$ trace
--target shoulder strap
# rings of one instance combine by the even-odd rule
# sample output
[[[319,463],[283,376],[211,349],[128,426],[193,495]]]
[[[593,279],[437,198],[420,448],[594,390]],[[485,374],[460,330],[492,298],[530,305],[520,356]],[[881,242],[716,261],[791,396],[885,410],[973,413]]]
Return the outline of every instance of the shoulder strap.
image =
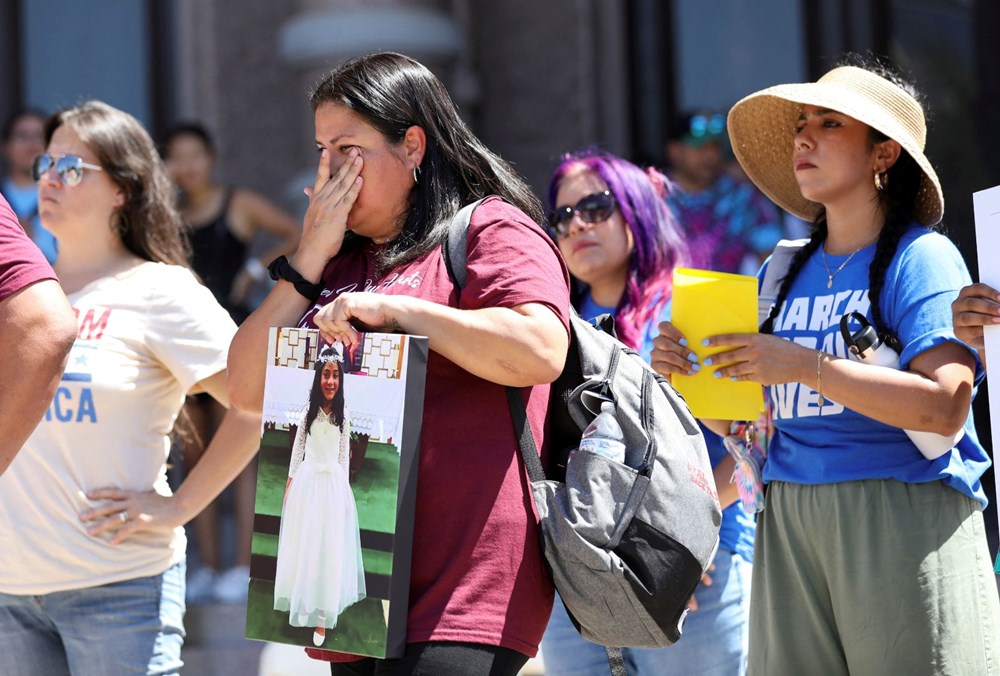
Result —
[[[771,256],[759,290],[758,313],[758,325],[764,322],[777,298],[781,283],[788,271],[793,257],[809,240],[804,238],[796,240],[779,240]]]
[[[459,289],[464,288],[467,280],[467,231],[474,209],[486,198],[482,198],[461,208],[450,222],[443,248],[445,262],[449,276]]]
[[[450,222],[444,244],[442,248],[448,275],[459,289],[464,288],[467,278],[467,233],[473,210],[486,198],[482,198],[461,208]],[[509,408],[522,460],[530,480],[533,482],[545,480],[545,475],[527,418],[526,409],[520,390],[514,387],[506,387]]]
[[[544,481],[546,478],[527,418],[526,408],[519,388],[508,386],[506,390],[509,408],[521,456],[530,481],[535,482]]]
[[[612,676],[628,676],[623,657],[622,649],[619,647],[605,647],[606,654],[611,671]]]

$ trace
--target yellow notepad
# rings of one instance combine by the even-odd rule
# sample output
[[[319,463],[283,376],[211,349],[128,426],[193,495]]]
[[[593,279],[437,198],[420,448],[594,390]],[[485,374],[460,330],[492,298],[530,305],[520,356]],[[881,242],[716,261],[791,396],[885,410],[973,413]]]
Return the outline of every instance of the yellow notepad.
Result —
[[[682,268],[673,271],[673,293],[671,321],[687,338],[690,349],[696,353],[701,363],[706,358],[727,348],[707,347],[702,344],[703,338],[726,333],[757,333],[757,302],[758,280],[750,276]],[[714,378],[715,366],[704,368],[693,376],[673,375],[672,384],[684,397],[694,415],[700,418],[732,420],[756,420],[763,407],[762,386],[758,383],[741,381],[736,383],[726,378]]]

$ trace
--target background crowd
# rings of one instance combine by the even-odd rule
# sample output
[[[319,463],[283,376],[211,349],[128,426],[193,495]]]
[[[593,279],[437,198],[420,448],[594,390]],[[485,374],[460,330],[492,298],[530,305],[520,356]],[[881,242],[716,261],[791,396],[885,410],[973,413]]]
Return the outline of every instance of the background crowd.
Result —
[[[310,212],[305,215],[305,241],[323,243],[314,249],[325,254],[316,260],[302,258],[299,220],[273,203],[286,202],[292,211],[303,211],[273,187],[265,198],[258,189],[231,187],[240,181],[222,180],[222,176],[240,176],[241,172],[215,165],[221,158],[214,137],[199,123],[182,123],[159,131],[155,150],[153,140],[142,130],[142,122],[112,108],[109,113],[96,103],[79,104],[68,117],[49,118],[47,110],[21,108],[9,116],[3,128],[3,179],[0,192],[7,197],[20,226],[53,265],[77,313],[89,306],[101,307],[101,295],[118,293],[102,280],[127,281],[127,293],[139,292],[150,263],[178,264],[188,255],[181,244],[165,243],[155,231],[148,235],[151,245],[134,245],[135,231],[169,222],[190,232],[194,273],[212,292],[210,300],[187,288],[188,278],[170,280],[166,283],[179,297],[198,299],[196,316],[179,319],[185,326],[203,325],[205,345],[184,345],[200,355],[197,358],[158,349],[148,359],[171,365],[175,380],[170,387],[189,394],[172,436],[175,445],[169,463],[155,448],[156,461],[140,470],[123,462],[121,472],[101,478],[109,490],[85,496],[87,500],[110,500],[111,506],[86,513],[97,532],[117,532],[119,539],[128,537],[138,526],[132,526],[130,516],[152,514],[162,507],[163,521],[177,527],[196,513],[201,515],[192,524],[197,546],[189,548],[187,597],[190,604],[209,601],[239,602],[245,595],[249,559],[250,518],[252,517],[253,463],[241,470],[252,451],[250,442],[233,429],[238,419],[247,426],[249,417],[234,411],[226,422],[225,349],[234,330],[233,324],[243,323],[273,286],[266,277],[266,264],[275,257],[300,251],[293,260],[296,269],[316,267],[311,276],[329,284],[339,276],[348,278],[374,264],[374,271],[413,263],[405,250],[375,248],[372,252],[350,238],[336,239],[336,247],[315,233],[319,216],[342,218],[347,228],[378,244],[386,236],[391,242],[397,233],[381,224],[386,218],[369,196],[338,197],[351,203],[360,200],[350,222],[343,204],[317,208],[317,194],[327,183],[317,182],[309,191]],[[479,159],[448,155],[448,147],[442,153],[447,168],[450,161],[465,167],[481,162],[490,168],[477,176],[477,183],[496,187],[490,192],[502,194],[524,214],[546,227],[549,239],[544,246],[532,239],[517,248],[541,247],[538,253],[559,250],[567,268],[564,273],[554,263],[547,277],[563,277],[567,271],[572,284],[568,287],[572,303],[587,318],[606,312],[616,315],[622,339],[649,359],[656,360],[656,350],[665,355],[684,352],[675,346],[683,338],[659,327],[670,319],[670,273],[675,267],[688,266],[754,275],[781,236],[812,235],[797,261],[776,306],[800,296],[821,293],[821,283],[845,280],[872,288],[874,321],[884,329],[907,311],[905,307],[879,308],[878,297],[887,282],[880,276],[895,275],[893,283],[906,276],[891,266],[897,247],[917,257],[921,246],[947,246],[937,241],[922,244],[905,233],[910,222],[936,226],[943,212],[942,182],[931,172],[940,203],[936,215],[895,211],[900,200],[917,199],[907,196],[907,177],[890,171],[898,156],[875,159],[887,163],[880,172],[876,167],[874,184],[869,186],[879,196],[885,191],[879,187],[879,175],[883,173],[892,192],[884,194],[891,202],[884,227],[881,222],[840,240],[843,231],[833,216],[820,229],[810,228],[817,215],[777,189],[751,160],[741,156],[738,163],[729,145],[726,114],[734,98],[715,106],[673,110],[662,127],[658,158],[647,157],[651,153],[639,151],[627,154],[641,160],[638,164],[605,150],[607,144],[596,134],[582,143],[565,144],[549,157],[547,191],[527,184],[493,160],[492,154],[483,147]],[[710,572],[696,595],[687,641],[660,654],[639,651],[630,656],[630,667],[640,674],[659,673],[668,660],[677,660],[670,673],[710,673],[709,657],[718,660],[718,673],[739,673],[745,666],[750,641],[750,572],[753,561],[754,518],[741,507],[729,482],[733,460],[724,452],[721,437],[729,430],[713,427],[707,421],[704,430],[714,465],[718,465],[715,476],[723,506],[729,506],[723,523],[723,541],[715,570]],[[955,523],[965,523],[962,509],[970,509],[979,520],[969,528],[979,534],[970,549],[956,549],[955,561],[977,557],[980,538],[984,547],[983,522],[979,510],[990,494],[990,484],[977,482],[989,459],[988,431],[981,435],[986,444],[979,446],[972,418],[967,414],[973,384],[980,384],[985,357],[956,352],[946,337],[925,345],[928,353],[948,355],[928,366],[925,355],[904,353],[904,363],[945,387],[950,401],[957,392],[970,391],[970,397],[958,400],[966,405],[960,421],[967,426],[966,444],[976,443],[961,455],[970,468],[963,486],[945,488],[950,498],[961,493],[970,502],[956,507]],[[432,132],[428,139],[389,136],[385,111],[367,112],[362,119],[394,142],[406,144],[407,177],[382,172],[376,156],[349,147],[325,147],[320,137],[320,173],[331,186],[353,174],[350,160],[363,153],[365,171],[389,178],[420,194],[448,185],[451,169],[440,169],[426,157],[439,162],[436,145],[445,132]],[[160,204],[145,212],[147,215],[127,215],[115,221],[124,203],[137,198],[126,177],[121,179],[104,168],[117,162],[107,158],[116,151],[102,147],[103,137],[88,131],[87,123],[65,122],[99,114],[124,116],[119,134],[135,137],[142,168],[135,169],[140,183],[157,187],[146,201]],[[537,307],[559,307],[564,301],[539,288],[537,279],[503,279],[500,271],[482,268],[481,289],[488,290],[502,278],[504,283],[524,285],[525,292],[511,296],[518,299],[516,318],[497,317],[479,328],[487,338],[513,326],[527,327],[535,338],[557,350],[559,330],[539,317]],[[558,603],[543,640],[548,673],[584,673],[587,663],[600,674],[602,654],[588,655]],[[448,321],[435,315],[433,322],[422,314],[427,309],[395,298],[392,308],[344,308],[343,304],[324,310],[308,321],[349,341],[350,333],[344,329],[338,313],[373,313],[383,324],[391,314],[399,327],[434,337],[438,322]],[[124,555],[117,564],[129,570],[129,581],[160,567],[160,561],[170,561],[162,583],[169,586],[168,576],[184,575],[183,535],[178,531],[164,542],[144,542],[132,562]],[[853,381],[851,372],[838,371],[843,366],[820,360],[810,363],[807,376],[792,378],[820,393],[820,377],[830,397],[851,407],[846,392],[868,381]],[[100,180],[104,184],[83,201],[78,219],[58,217],[54,207],[42,218],[37,197],[47,185],[54,204],[64,192],[73,195],[71,188],[88,179],[84,186]],[[167,464],[178,496],[176,506],[166,504],[152,508],[130,491],[142,489],[132,481],[132,473],[154,476],[155,482],[165,483]],[[9,567],[9,574],[30,570],[39,580],[19,591],[28,595],[78,590],[79,578],[53,581],[43,566],[24,559]],[[265,303],[262,317],[294,323],[304,313],[290,299],[302,300],[279,283]],[[924,324],[889,329],[899,335],[902,347],[923,332],[940,333],[944,322],[951,323],[950,308],[936,307],[933,318],[923,317]],[[322,130],[342,130],[352,121],[320,114],[344,94],[334,90],[329,99],[313,95],[317,137]],[[971,282],[958,248],[948,254],[955,271],[936,279],[950,293]],[[443,620],[434,601],[443,592],[430,583],[421,595],[419,627]],[[508,385],[488,365],[464,365],[452,348],[441,343],[434,349],[481,378]],[[219,513],[208,506],[231,478],[238,475],[226,505],[235,525],[219,528]],[[987,291],[963,292],[965,316],[992,314]],[[788,489],[769,493],[769,499],[784,501],[782,509],[771,513],[802,512],[802,501],[807,498]],[[774,464],[776,473],[767,478],[791,486],[814,483],[784,465]],[[549,365],[543,362],[523,364],[527,376],[515,382],[525,387],[543,382]],[[448,187],[439,205],[430,198],[428,209],[447,209],[476,196]],[[826,208],[825,215],[838,214],[845,210],[819,188],[809,196],[804,186],[801,194]],[[161,434],[176,400],[176,391],[159,401],[170,401],[162,411],[146,410],[159,418],[147,426]],[[83,544],[65,569],[71,572],[73,564],[94,576],[93,557]],[[447,561],[435,561],[426,568],[427,580],[459,576]],[[927,500],[918,496],[834,496],[845,504],[874,499],[885,501]],[[814,117],[807,107],[804,125],[793,121],[787,132],[797,140],[801,134],[811,134]],[[974,347],[982,347],[976,329],[984,321],[971,318],[960,337]],[[758,616],[755,625],[775,634],[786,632],[793,626],[802,631],[802,623],[788,627],[768,624],[774,613]],[[935,590],[963,607],[985,602],[981,593],[977,599],[965,599],[953,589]],[[418,223],[406,223],[416,234],[407,241],[422,247],[422,237],[433,245],[435,232],[423,230]],[[93,432],[111,436],[92,440],[103,447],[125,440],[117,439],[114,423]],[[35,442],[57,454],[65,453],[67,440],[43,437]],[[260,388],[252,372],[237,373],[239,387],[248,393]],[[690,361],[685,351],[683,371],[678,365],[659,367],[667,374],[712,366]],[[66,472],[76,477],[88,461],[63,457],[52,462],[68,462]],[[91,235],[108,222],[118,223],[113,229],[114,239],[99,241]],[[227,443],[242,450],[221,466],[219,444]],[[913,426],[910,419],[871,414],[880,421],[897,427]],[[333,273],[323,271],[327,259],[346,251],[348,256]],[[496,206],[489,207],[489,216],[480,216],[479,224],[520,217],[494,213]],[[250,336],[260,328],[252,322],[242,333],[244,343],[236,349],[250,350]],[[835,481],[869,477],[850,473],[839,475],[834,467],[824,477]],[[541,627],[538,609],[526,606],[518,611]],[[759,371],[724,371],[723,375],[743,378],[751,373],[771,385]],[[781,448],[776,459],[809,451],[809,444],[791,450]],[[969,617],[982,618],[992,612],[994,598]],[[782,571],[777,576],[826,574],[816,570]],[[465,640],[460,622],[444,640]],[[874,144],[901,140],[882,129]],[[812,100],[787,95],[798,111]],[[441,115],[460,130],[465,124],[450,112]],[[880,525],[884,532],[899,532],[899,520]],[[768,523],[768,530],[789,532],[788,523]],[[779,319],[773,333],[787,337],[792,335]],[[789,555],[775,550],[772,544],[766,551],[773,561]],[[415,656],[447,664],[454,656]],[[26,655],[46,650],[43,646],[22,645]],[[754,580],[771,597],[775,595],[767,580]],[[816,291],[795,280],[818,279]],[[915,304],[926,292],[908,287]],[[384,192],[388,204],[404,199],[392,192]],[[936,400],[920,399],[930,410],[940,410]],[[504,528],[484,517],[483,528]],[[426,640],[438,640],[442,635],[427,629]],[[510,641],[531,643],[531,638],[503,636]],[[461,551],[470,544],[457,540],[451,549]],[[829,638],[818,633],[814,644],[825,645]],[[925,657],[914,648],[908,656],[919,661]],[[861,664],[871,664],[872,656],[861,652]],[[572,656],[580,662],[561,664],[562,657]],[[869,580],[876,588],[883,581],[877,574]],[[891,231],[891,242],[883,242],[882,230]],[[0,591],[19,594],[8,582]],[[497,245],[502,251],[513,244],[501,239]],[[509,660],[511,656],[495,653],[488,658]],[[949,215],[961,196],[950,198]],[[462,659],[486,659],[483,655],[461,655]],[[75,416],[84,412],[82,402],[76,402]],[[165,345],[171,342],[169,329],[163,330]],[[546,196],[544,209],[533,193]],[[154,327],[141,330],[157,336],[160,329]],[[383,189],[377,179],[368,192]],[[37,552],[47,551],[45,541],[39,541]],[[40,487],[20,487],[39,495]],[[801,655],[791,658],[793,664],[803,664]],[[907,383],[892,383],[906,393]],[[859,669],[846,657],[851,673]],[[843,509],[839,502],[823,509]],[[72,651],[67,645],[67,658],[72,666]],[[491,301],[503,306],[506,301],[495,297]],[[158,279],[150,282],[151,288],[162,285]],[[922,163],[917,171],[929,176]],[[853,542],[851,534],[845,534],[845,543]],[[809,605],[801,599],[790,605]],[[170,306],[170,298],[156,300]],[[148,213],[159,214],[147,223]],[[876,270],[870,281],[866,270]],[[914,155],[912,144],[903,149]],[[497,474],[498,486],[502,485],[502,474]],[[670,357],[660,357],[662,363],[670,362]],[[915,486],[921,481],[910,474]],[[179,363],[191,371],[178,370]],[[932,97],[931,110],[938,104]],[[48,158],[41,165],[36,158]]]

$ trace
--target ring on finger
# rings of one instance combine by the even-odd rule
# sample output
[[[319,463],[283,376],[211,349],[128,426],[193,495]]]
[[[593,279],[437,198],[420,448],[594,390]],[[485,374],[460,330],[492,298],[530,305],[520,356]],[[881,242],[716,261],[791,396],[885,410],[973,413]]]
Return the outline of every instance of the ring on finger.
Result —
[[[119,512],[118,517],[121,523],[124,524],[128,522],[129,520],[128,512],[126,510],[122,510],[124,511]]]

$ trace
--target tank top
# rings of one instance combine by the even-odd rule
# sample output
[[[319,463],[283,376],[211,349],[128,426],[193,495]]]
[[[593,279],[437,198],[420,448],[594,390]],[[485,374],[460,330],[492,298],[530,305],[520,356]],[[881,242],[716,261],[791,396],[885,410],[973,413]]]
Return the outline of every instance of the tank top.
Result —
[[[211,291],[221,305],[225,307],[236,322],[240,323],[248,314],[247,307],[230,303],[229,296],[235,278],[245,263],[248,246],[233,234],[227,219],[232,196],[232,190],[226,190],[223,205],[216,217],[204,225],[196,226],[190,231],[190,240],[192,251],[192,268]]]

